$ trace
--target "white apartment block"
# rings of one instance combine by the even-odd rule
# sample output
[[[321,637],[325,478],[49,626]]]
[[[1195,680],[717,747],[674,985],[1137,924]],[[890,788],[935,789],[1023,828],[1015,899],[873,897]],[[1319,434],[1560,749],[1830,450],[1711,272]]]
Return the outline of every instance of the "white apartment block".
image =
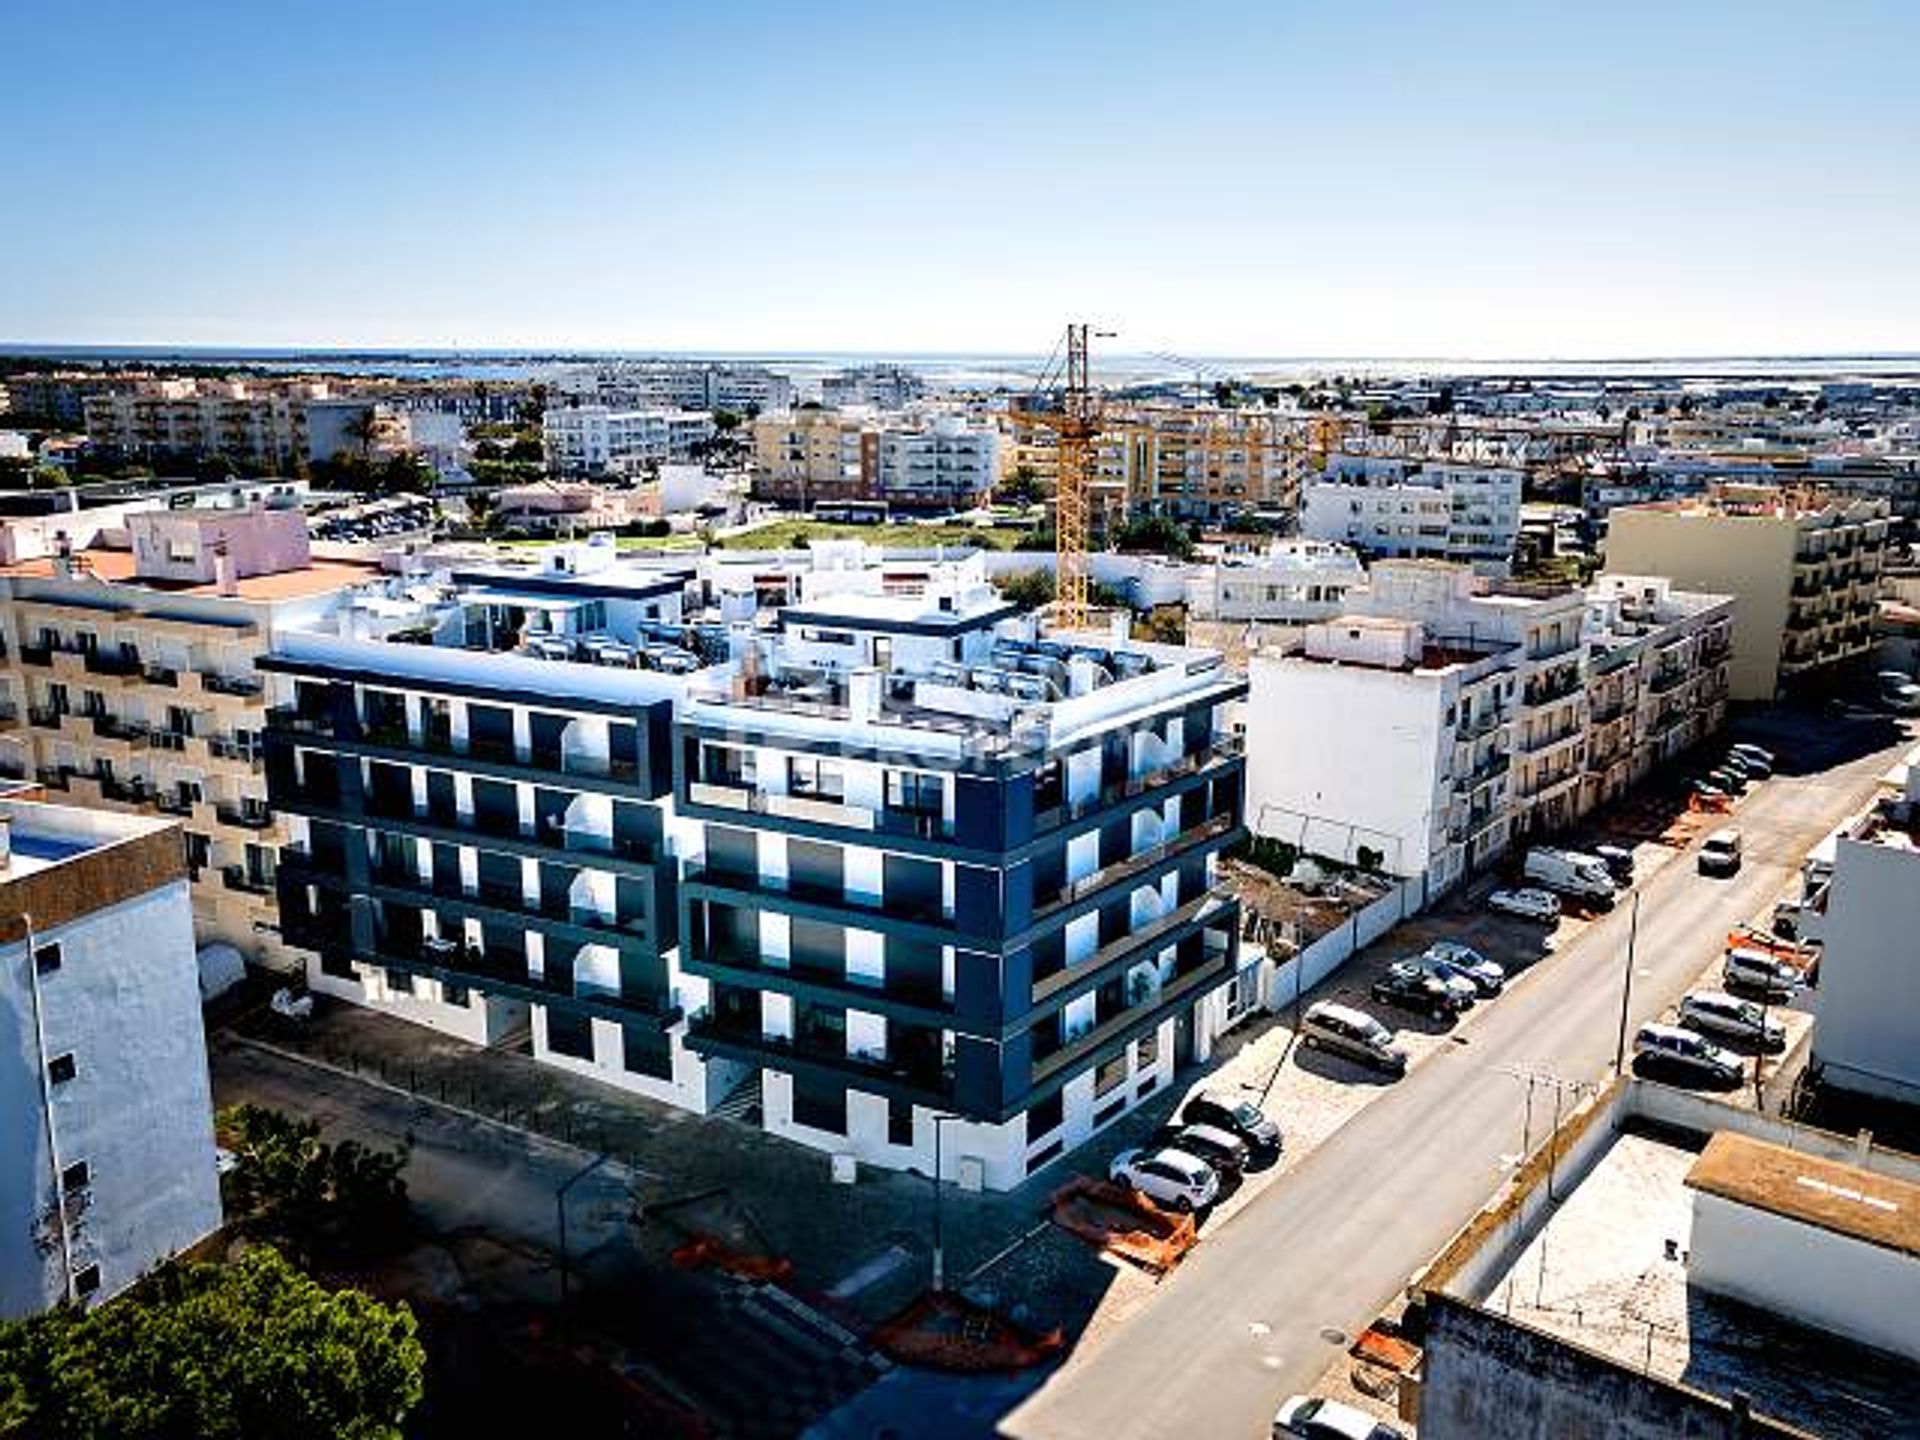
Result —
[[[1519,468],[1488,467],[1343,454],[1332,457],[1323,475],[1304,486],[1300,530],[1307,537],[1350,544],[1370,556],[1446,559],[1497,569],[1510,563],[1519,533],[1523,474]]]
[[[1366,572],[1354,550],[1344,545],[1305,539],[1275,539],[1266,549],[1247,555],[1224,555],[1215,565],[1201,569],[1188,586],[1189,611],[1197,619],[1236,623],[1302,624],[1332,618],[1345,611],[1349,594],[1366,583]]]
[[[969,424],[959,416],[940,415],[927,425],[883,428],[878,437],[876,476],[878,497],[890,504],[915,509],[949,510],[970,508],[982,502],[999,476],[999,431],[991,425]]]
[[[756,414],[788,408],[795,400],[791,377],[759,366],[686,361],[651,360],[621,363],[562,372],[552,383],[557,394],[615,409],[646,409],[729,410],[745,414]]]
[[[0,1131],[8,1141],[0,1151],[0,1322],[30,1315],[62,1303],[88,1304],[117,1294],[163,1260],[203,1239],[222,1222],[190,900],[177,825],[159,820],[97,813],[15,797],[0,800]]]
[[[1831,881],[1817,903],[1825,905],[1820,932],[1824,940],[1809,1070],[1822,1084],[1867,1096],[1920,1105],[1920,1008],[1914,1002],[1920,980],[1920,798],[1920,764],[1909,764],[1903,793],[1870,811],[1836,837]]]
[[[1683,591],[1663,577],[1601,574],[1587,592],[1586,641],[1588,646],[1586,771],[1578,805],[1582,814],[1617,798],[1724,727],[1736,602],[1732,596]]]
[[[1308,854],[1380,868],[1399,876],[1427,875],[1429,895],[1443,893],[1470,871],[1493,863],[1508,848],[1513,812],[1508,789],[1519,664],[1514,647],[1500,640],[1433,635],[1420,620],[1350,615],[1306,626],[1304,634],[1251,656],[1245,720],[1248,824],[1255,833],[1291,844]]]
[[[686,410],[618,410],[596,405],[547,410],[543,416],[543,436],[549,465],[557,472],[570,475],[629,474],[646,465],[690,458],[700,443],[714,435],[715,426],[709,413]]]

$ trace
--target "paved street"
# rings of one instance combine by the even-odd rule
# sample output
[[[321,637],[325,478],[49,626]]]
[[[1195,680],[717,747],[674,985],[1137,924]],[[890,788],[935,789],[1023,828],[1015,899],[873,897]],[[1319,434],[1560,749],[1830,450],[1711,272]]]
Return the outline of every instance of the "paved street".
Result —
[[[1517,983],[1458,1045],[1436,1055],[1333,1135],[1291,1174],[1213,1232],[1162,1288],[1148,1311],[1081,1356],[1003,1422],[1003,1433],[1040,1440],[1104,1440],[1115,1435],[1188,1434],[1224,1437],[1263,1435],[1277,1401],[1312,1384],[1353,1332],[1393,1299],[1414,1271],[1490,1196],[1521,1144],[1527,1086],[1510,1073],[1517,1067],[1545,1067],[1564,1077],[1599,1081],[1613,1062],[1631,906],[1623,904]],[[1822,773],[1783,776],[1763,786],[1739,810],[1747,863],[1732,881],[1702,880],[1689,862],[1668,865],[1642,886],[1632,1012],[1636,1022],[1671,1004],[1718,952],[1729,926],[1752,916],[1784,886],[1807,848],[1857,805],[1869,785],[1908,745],[1905,740]]]

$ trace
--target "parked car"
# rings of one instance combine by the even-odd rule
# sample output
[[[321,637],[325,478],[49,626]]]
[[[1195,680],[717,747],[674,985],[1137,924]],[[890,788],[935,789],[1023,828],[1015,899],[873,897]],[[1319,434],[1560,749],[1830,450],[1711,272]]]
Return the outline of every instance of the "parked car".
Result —
[[[1877,678],[1880,700],[1884,706],[1895,713],[1908,714],[1920,711],[1920,684],[1904,672],[1890,670],[1880,672]]]
[[[1161,1144],[1204,1161],[1220,1174],[1237,1174],[1245,1169],[1251,1157],[1250,1146],[1230,1130],[1203,1124],[1188,1123],[1165,1126],[1156,1138]]]
[[[1561,907],[1559,898],[1549,891],[1538,888],[1497,889],[1488,896],[1487,904],[1490,909],[1521,918],[1551,923],[1559,918]]]
[[[1709,772],[1707,778],[1714,784],[1727,793],[1736,797],[1744,794],[1748,785],[1748,780],[1745,774],[1732,765],[1722,764]]]
[[[1219,1190],[1219,1175],[1203,1160],[1169,1146],[1147,1150],[1127,1149],[1115,1156],[1109,1167],[1110,1179],[1140,1192],[1154,1201],[1183,1212],[1203,1208],[1215,1199]]]
[[[1232,1099],[1204,1092],[1189,1099],[1179,1115],[1183,1123],[1205,1125],[1231,1132],[1255,1149],[1277,1151],[1283,1146],[1280,1127],[1251,1101]]]
[[[1646,1023],[1636,1034],[1634,1045],[1636,1057],[1695,1075],[1714,1083],[1725,1084],[1737,1083],[1744,1074],[1743,1062],[1737,1054],[1714,1044],[1698,1032],[1677,1026]]]
[[[1719,991],[1696,991],[1684,996],[1678,1010],[1679,1021],[1684,1026],[1701,1033],[1761,1044],[1770,1049],[1782,1048],[1785,1042],[1785,1028],[1780,1022],[1767,1016],[1760,1004]]]
[[[1404,1049],[1393,1043],[1393,1032],[1378,1020],[1362,1011],[1322,1000],[1309,1007],[1302,1019],[1300,1037],[1304,1046],[1336,1053],[1396,1076],[1403,1075],[1407,1069],[1408,1057]]]
[[[1505,969],[1462,942],[1443,939],[1430,944],[1423,957],[1430,965],[1470,983],[1478,996],[1491,998],[1502,992],[1506,979]]]
[[[1403,960],[1392,963],[1370,989],[1374,1001],[1424,1013],[1437,1021],[1460,1013],[1472,1004],[1471,993],[1464,996],[1445,979],[1430,971],[1418,961]]]
[[[1624,885],[1632,881],[1635,864],[1632,850],[1626,847],[1612,844],[1600,844],[1593,847],[1592,854],[1602,862],[1616,881]]]
[[[1603,862],[1594,856],[1548,846],[1530,847],[1525,857],[1523,874],[1528,881],[1560,893],[1603,905],[1612,903],[1617,891],[1617,885]]]
[[[1742,861],[1742,839],[1739,829],[1727,827],[1712,832],[1705,840],[1698,855],[1697,866],[1699,873],[1706,875],[1732,875],[1740,869]]]
[[[1723,966],[1723,983],[1732,988],[1782,997],[1788,996],[1805,978],[1795,966],[1763,950],[1746,947],[1735,947],[1726,951]]]
[[[1374,1418],[1356,1407],[1329,1399],[1295,1395],[1278,1408],[1271,1430],[1272,1440],[1404,1440],[1403,1432]]]
[[[1723,799],[1730,798],[1726,789],[1707,778],[1695,778],[1688,783],[1690,793],[1709,799]]]
[[[1771,751],[1750,742],[1737,742],[1730,746],[1731,752],[1756,760],[1765,766],[1770,772],[1777,767],[1777,756]]]

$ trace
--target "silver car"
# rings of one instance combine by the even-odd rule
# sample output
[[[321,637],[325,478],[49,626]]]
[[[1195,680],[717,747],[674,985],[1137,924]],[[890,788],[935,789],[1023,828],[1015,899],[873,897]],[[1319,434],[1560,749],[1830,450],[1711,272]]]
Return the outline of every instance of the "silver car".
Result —
[[[1687,994],[1678,1008],[1679,1021],[1684,1026],[1700,1033],[1764,1045],[1768,1048],[1781,1048],[1785,1042],[1785,1027],[1781,1022],[1766,1015],[1761,1004],[1719,991],[1698,991]]]

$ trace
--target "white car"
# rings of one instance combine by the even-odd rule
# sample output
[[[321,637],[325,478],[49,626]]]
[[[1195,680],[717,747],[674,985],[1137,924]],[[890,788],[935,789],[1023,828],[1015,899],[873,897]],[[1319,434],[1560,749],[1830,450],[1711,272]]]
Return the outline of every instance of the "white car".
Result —
[[[1379,1421],[1355,1407],[1329,1399],[1296,1395],[1285,1402],[1275,1415],[1271,1432],[1273,1440],[1404,1440],[1403,1432]]]
[[[1561,907],[1559,898],[1550,891],[1537,888],[1498,889],[1488,897],[1487,904],[1490,909],[1527,919],[1551,922],[1559,917]]]
[[[1790,996],[1804,981],[1805,977],[1797,967],[1763,950],[1746,947],[1736,947],[1726,950],[1723,967],[1723,980],[1728,986],[1763,992],[1773,997]]]
[[[1755,1002],[1717,991],[1693,991],[1685,997],[1678,1008],[1679,1024],[1706,1035],[1719,1035],[1738,1040],[1761,1043],[1770,1048],[1778,1048],[1785,1043],[1785,1029],[1781,1023],[1765,1015],[1762,1007]]]
[[[1738,742],[1729,747],[1732,752],[1761,763],[1770,770],[1776,766],[1777,758],[1774,753],[1760,746],[1747,742]]]
[[[1108,1171],[1111,1179],[1176,1210],[1191,1211],[1211,1204],[1219,1192],[1219,1179],[1212,1167],[1195,1157],[1172,1147],[1150,1150],[1128,1149],[1115,1156]]]

